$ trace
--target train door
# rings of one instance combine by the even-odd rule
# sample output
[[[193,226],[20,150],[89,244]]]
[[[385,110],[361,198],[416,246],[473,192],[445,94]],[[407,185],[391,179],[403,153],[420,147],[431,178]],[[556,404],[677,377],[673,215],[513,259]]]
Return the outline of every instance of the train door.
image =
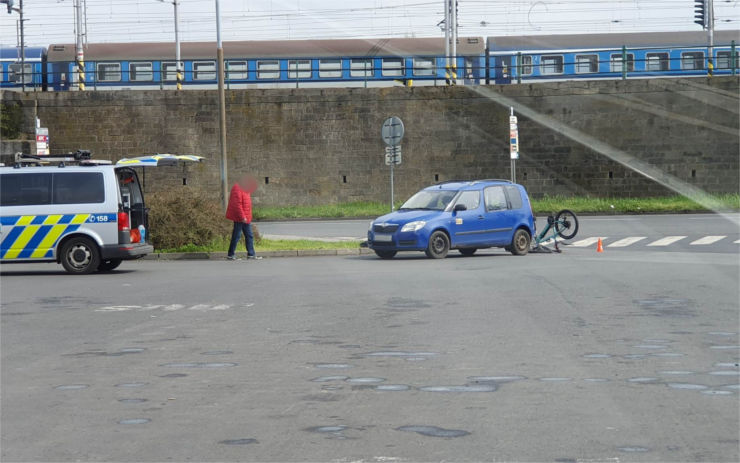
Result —
[[[492,57],[491,62],[495,84],[511,84],[512,55],[504,55],[502,56],[496,56]]]

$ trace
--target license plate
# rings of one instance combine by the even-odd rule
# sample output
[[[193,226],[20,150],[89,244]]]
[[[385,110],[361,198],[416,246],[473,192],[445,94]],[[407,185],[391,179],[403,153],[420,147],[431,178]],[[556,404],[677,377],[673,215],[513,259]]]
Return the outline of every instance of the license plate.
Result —
[[[372,241],[379,242],[391,242],[392,240],[392,235],[390,234],[384,234],[376,233],[374,236],[374,240]]]

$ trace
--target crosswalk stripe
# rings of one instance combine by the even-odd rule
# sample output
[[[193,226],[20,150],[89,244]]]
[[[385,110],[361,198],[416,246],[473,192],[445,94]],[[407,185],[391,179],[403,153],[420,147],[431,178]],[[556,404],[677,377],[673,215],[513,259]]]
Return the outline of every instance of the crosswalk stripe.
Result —
[[[571,243],[570,246],[575,247],[586,247],[597,243],[599,239],[605,240],[608,237],[592,237],[588,238]]]
[[[660,239],[648,244],[647,246],[667,246],[683,239],[687,238],[687,236],[668,236],[661,239]]]
[[[711,236],[706,236],[690,243],[690,245],[705,245],[712,244],[725,238],[726,238],[726,235],[719,236],[715,236],[709,235]]]
[[[740,244],[740,238],[738,241],[737,239],[734,243],[736,244]]]
[[[628,237],[617,241],[608,245],[608,247],[624,247],[629,246],[642,240],[646,239],[648,237],[641,237],[637,236],[639,237]]]

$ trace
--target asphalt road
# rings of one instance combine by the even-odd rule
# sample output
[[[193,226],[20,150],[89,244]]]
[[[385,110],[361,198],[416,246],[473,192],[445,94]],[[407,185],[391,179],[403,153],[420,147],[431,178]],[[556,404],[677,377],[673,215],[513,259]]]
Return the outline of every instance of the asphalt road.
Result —
[[[559,461],[692,461],[737,462],[740,458],[738,299],[739,260],[736,253],[629,251],[597,253],[587,248],[569,248],[562,254],[512,256],[501,251],[434,261],[412,253],[386,262],[372,255],[267,259],[260,261],[142,261],[122,264],[120,271],[80,277],[67,275],[55,264],[0,266],[1,287],[2,461]]]
[[[726,214],[678,214],[656,215],[579,216],[579,232],[572,242],[590,238],[602,237],[607,248],[613,243],[630,237],[643,238],[628,246],[616,246],[613,250],[652,250],[686,252],[738,252],[740,248],[740,214],[736,213]],[[365,239],[370,220],[327,220],[325,221],[305,221],[261,222],[257,223],[260,231],[269,237],[304,238],[336,240],[337,239]],[[724,237],[719,240],[705,245],[692,243],[707,236]],[[667,245],[647,246],[667,237],[683,237]],[[538,229],[542,230],[546,223],[546,217],[538,217],[537,222]]]

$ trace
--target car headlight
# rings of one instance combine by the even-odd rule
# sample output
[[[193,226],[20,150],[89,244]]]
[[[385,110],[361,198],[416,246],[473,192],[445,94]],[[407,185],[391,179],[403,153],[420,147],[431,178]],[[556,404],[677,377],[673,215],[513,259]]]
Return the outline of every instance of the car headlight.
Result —
[[[425,226],[427,222],[423,221],[413,221],[415,222],[410,222],[406,224],[402,227],[401,232],[414,232],[419,230]]]

